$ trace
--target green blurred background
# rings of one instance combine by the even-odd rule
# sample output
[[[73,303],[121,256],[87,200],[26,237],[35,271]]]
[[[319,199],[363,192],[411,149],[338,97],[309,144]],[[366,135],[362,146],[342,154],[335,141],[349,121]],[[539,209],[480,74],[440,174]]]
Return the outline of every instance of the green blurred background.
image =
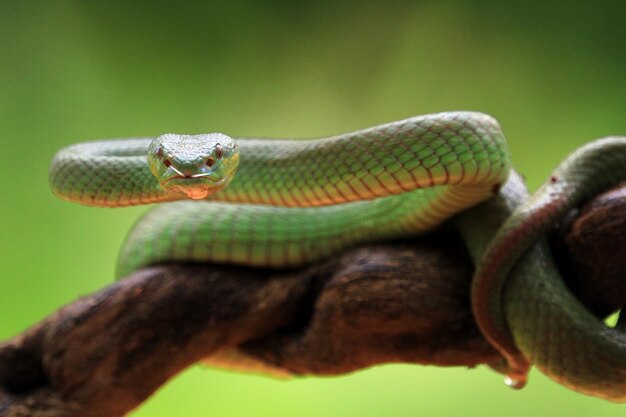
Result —
[[[423,113],[460,109],[484,111],[498,117],[511,143],[515,163],[534,189],[563,155],[588,140],[608,134],[626,133],[626,2],[520,2],[516,6],[500,1],[355,2],[318,1],[300,5],[282,1],[213,3],[207,2],[33,2],[1,1],[0,6],[0,186],[0,339],[14,335],[66,303],[109,284],[118,247],[132,222],[145,208],[112,210],[86,208],[56,200],[48,190],[47,171],[51,156],[62,146],[87,139],[180,132],[224,131],[235,136],[306,137],[337,133]],[[625,408],[573,393],[533,371],[529,386],[519,393],[504,387],[501,377],[486,370],[446,369],[390,364],[344,377],[305,379],[287,382],[193,367],[155,394],[134,416],[417,416],[526,416],[531,415],[608,416],[626,415]]]

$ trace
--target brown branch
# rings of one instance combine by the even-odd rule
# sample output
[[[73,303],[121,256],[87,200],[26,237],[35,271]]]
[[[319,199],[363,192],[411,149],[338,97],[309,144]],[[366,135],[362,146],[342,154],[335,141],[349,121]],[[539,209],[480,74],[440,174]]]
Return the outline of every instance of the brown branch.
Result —
[[[471,318],[468,295],[472,266],[459,238],[454,233],[441,233],[423,239],[365,246],[311,267],[294,271],[278,271],[208,265],[174,264],[148,268],[65,307],[17,337],[0,346],[0,416],[92,417],[121,416],[138,406],[161,385],[184,368],[222,349],[235,348],[268,364],[295,374],[339,374],[386,362],[473,366],[496,359],[497,355],[481,337]],[[573,216],[554,240],[557,256],[576,293],[595,312],[602,316],[626,304],[626,185],[598,197]]]

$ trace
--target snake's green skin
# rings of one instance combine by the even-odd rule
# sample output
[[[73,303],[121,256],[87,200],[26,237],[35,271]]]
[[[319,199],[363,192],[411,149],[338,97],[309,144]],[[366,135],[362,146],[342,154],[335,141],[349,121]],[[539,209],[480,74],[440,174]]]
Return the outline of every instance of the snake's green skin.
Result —
[[[159,204],[134,226],[121,250],[118,267],[119,278],[147,265],[174,260],[219,262],[268,267],[293,267],[319,260],[358,243],[423,233],[435,229],[458,213],[453,223],[464,237],[477,266],[471,298],[475,316],[486,338],[501,352],[506,363],[492,365],[506,372],[511,386],[523,387],[530,362],[554,379],[578,391],[617,401],[626,401],[626,337],[587,312],[567,291],[541,236],[562,212],[601,189],[626,179],[626,138],[606,138],[582,148],[564,162],[547,184],[530,200],[518,175],[512,172],[508,147],[498,123],[490,116],[472,112],[446,112],[407,119],[337,136],[311,140],[233,139],[221,134],[193,135],[164,135],[156,139],[142,138],[87,142],[67,147],[55,155],[50,172],[51,189],[62,198],[88,205],[112,207],[187,199],[204,199]]]

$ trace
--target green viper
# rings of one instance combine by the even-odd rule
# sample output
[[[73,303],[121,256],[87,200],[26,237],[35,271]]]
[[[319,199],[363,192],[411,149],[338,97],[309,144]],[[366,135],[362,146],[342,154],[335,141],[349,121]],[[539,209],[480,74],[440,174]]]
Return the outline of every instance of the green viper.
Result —
[[[603,138],[584,147],[567,158],[535,195],[529,199],[520,177],[512,171],[507,143],[497,122],[488,115],[471,112],[448,112],[416,117],[337,136],[305,140],[271,139],[237,139],[218,133],[195,135],[166,134],[155,138],[131,138],[80,143],[59,151],[51,164],[50,179],[53,191],[62,198],[88,205],[113,207],[194,199],[159,205],[147,213],[130,232],[119,257],[118,276],[123,277],[144,266],[175,260],[241,264],[262,267],[295,267],[327,257],[357,243],[418,234],[433,230],[457,214],[452,221],[463,236],[477,266],[472,289],[472,305],[476,321],[487,340],[503,354],[503,364],[491,364],[506,373],[509,386],[523,387],[531,363],[555,380],[575,390],[616,401],[626,401],[626,337],[590,314],[566,289],[541,236],[566,210],[605,188],[626,179],[626,137]]]

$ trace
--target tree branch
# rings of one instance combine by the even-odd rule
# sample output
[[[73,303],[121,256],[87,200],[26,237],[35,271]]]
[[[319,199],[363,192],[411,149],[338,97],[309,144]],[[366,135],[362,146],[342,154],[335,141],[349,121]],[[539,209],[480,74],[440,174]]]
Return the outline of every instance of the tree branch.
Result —
[[[293,271],[282,271],[195,264],[168,264],[141,270],[126,279],[73,302],[0,347],[0,416],[92,417],[121,416],[136,407],[176,373],[205,357],[231,348],[290,373],[324,375],[345,373],[380,363],[393,362],[472,366],[497,359],[497,353],[483,340],[472,319],[468,296],[472,267],[460,239],[453,232],[444,232],[421,239],[363,246],[313,266]],[[600,196],[570,216],[553,239],[556,256],[574,292],[596,313],[603,316],[626,305],[626,184]]]

